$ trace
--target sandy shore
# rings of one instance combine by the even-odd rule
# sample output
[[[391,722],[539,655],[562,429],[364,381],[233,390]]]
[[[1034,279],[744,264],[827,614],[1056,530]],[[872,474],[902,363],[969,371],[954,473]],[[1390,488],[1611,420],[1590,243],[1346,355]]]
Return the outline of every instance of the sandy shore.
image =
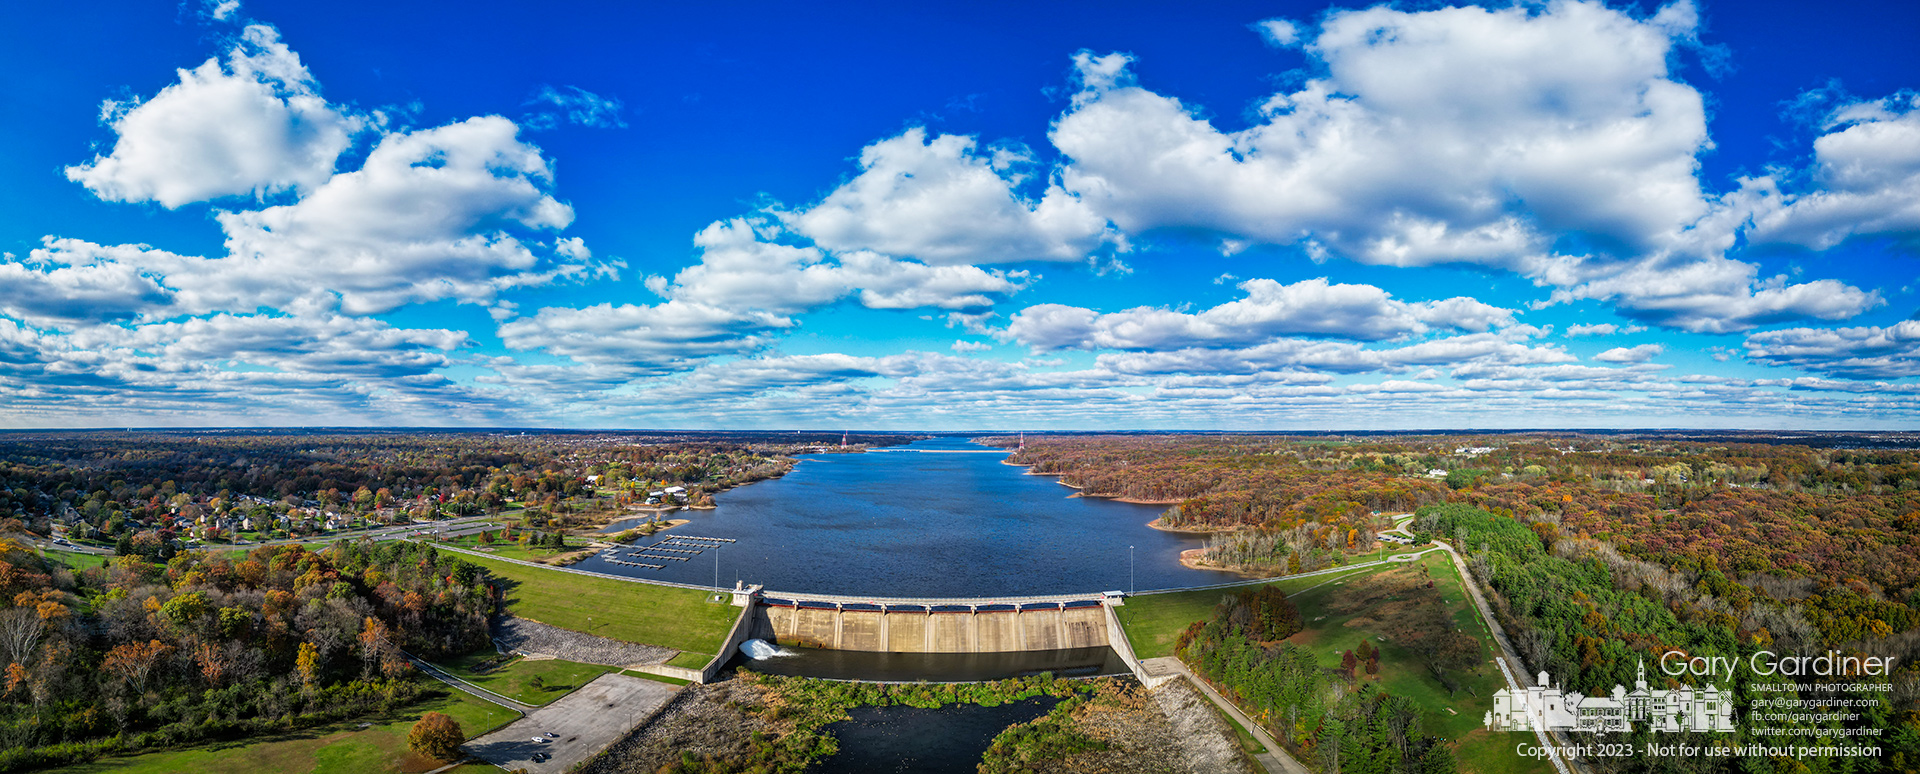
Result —
[[[1189,549],[1181,552],[1180,563],[1190,569],[1205,571],[1226,573],[1242,579],[1256,579],[1279,576],[1273,576],[1268,573],[1222,567],[1200,560],[1206,549]]]
[[[1157,518],[1145,523],[1148,527],[1160,531],[1178,534],[1199,535],[1210,535],[1219,532],[1226,532],[1231,530],[1177,528],[1161,525],[1160,520]]]

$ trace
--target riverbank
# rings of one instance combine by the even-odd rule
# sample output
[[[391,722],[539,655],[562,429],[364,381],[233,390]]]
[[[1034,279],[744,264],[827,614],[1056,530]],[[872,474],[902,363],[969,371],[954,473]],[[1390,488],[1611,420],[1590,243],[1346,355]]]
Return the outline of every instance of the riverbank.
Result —
[[[814,770],[841,770],[857,756],[860,770],[922,770],[932,765],[972,772],[983,758],[991,759],[997,770],[1041,771],[1074,774],[1122,771],[1253,771],[1243,765],[1230,732],[1181,680],[1151,692],[1129,677],[1056,682],[1042,677],[977,684],[933,686],[844,683],[766,676],[744,670],[719,683],[689,686],[659,716],[578,769],[589,774],[641,774],[679,763],[684,755],[730,768],[758,763],[777,763]],[[912,723],[911,738],[891,740],[883,719],[875,741],[873,729],[839,738],[852,709],[869,718],[986,709],[1039,698],[1058,710],[1039,720],[1006,726],[988,743],[976,737],[963,750],[943,743],[941,724]],[[899,748],[902,761],[877,760],[875,747]],[[859,753],[838,761],[835,753]],[[939,761],[918,757],[937,752]]]

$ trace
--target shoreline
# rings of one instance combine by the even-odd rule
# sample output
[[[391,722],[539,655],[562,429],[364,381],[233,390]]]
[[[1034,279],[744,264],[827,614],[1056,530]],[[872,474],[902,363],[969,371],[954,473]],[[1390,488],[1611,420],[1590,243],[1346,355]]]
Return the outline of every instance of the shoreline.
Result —
[[[1277,579],[1285,576],[1275,576],[1267,573],[1255,571],[1222,567],[1203,562],[1198,558],[1205,552],[1204,548],[1183,550],[1180,555],[1179,563],[1189,569],[1230,574],[1246,580],[1265,579],[1272,578]]]
[[[1021,475],[1055,477],[1058,484],[1076,490],[1075,494],[1068,497],[1097,498],[1134,504],[1151,505],[1175,505],[1181,503],[1184,499],[1156,500],[1085,492],[1085,487],[1063,481],[1066,474],[1036,472],[1032,470],[1033,465],[1014,463],[1002,458],[1000,464],[1027,469]]]
[[[1198,535],[1210,535],[1222,532],[1231,532],[1236,530],[1214,529],[1204,529],[1182,528],[1163,526],[1159,524],[1159,517],[1144,524],[1148,527],[1159,531],[1177,534]]]

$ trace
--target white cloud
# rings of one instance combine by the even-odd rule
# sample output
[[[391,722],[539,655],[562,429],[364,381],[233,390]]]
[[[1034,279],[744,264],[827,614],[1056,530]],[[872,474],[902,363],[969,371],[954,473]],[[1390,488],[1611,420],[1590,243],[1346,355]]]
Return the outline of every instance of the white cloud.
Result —
[[[1272,372],[1337,373],[1353,374],[1380,371],[1396,371],[1425,366],[1458,366],[1471,363],[1516,365],[1572,362],[1576,358],[1555,346],[1531,346],[1497,334],[1470,334],[1427,341],[1399,348],[1369,349],[1354,343],[1285,339],[1239,349],[1209,349],[1193,348],[1154,352],[1107,353],[1095,359],[1102,368],[1125,374],[1144,375],[1188,374],[1252,374]]]
[[[1872,326],[1837,328],[1796,328],[1756,333],[1747,337],[1745,343],[1747,359],[1766,365],[1796,367],[1809,371],[1847,379],[1899,378],[1920,375],[1920,321],[1908,320],[1884,327]]]
[[[1612,323],[1601,323],[1597,324],[1575,324],[1568,327],[1565,335],[1570,338],[1588,336],[1609,336],[1617,334],[1630,334],[1646,330],[1645,326],[1631,325],[1623,327]]]
[[[1663,345],[1655,343],[1627,347],[1618,347],[1606,350],[1593,356],[1595,360],[1605,362],[1629,364],[1643,363],[1662,353],[1665,349]]]
[[[654,306],[602,304],[579,309],[545,308],[532,315],[503,323],[497,331],[503,343],[517,351],[541,350],[582,363],[614,369],[628,379],[682,370],[712,356],[752,352],[770,343],[759,332],[791,325],[772,315],[753,316],[698,303],[672,301]]]
[[[106,102],[101,112],[118,138],[110,154],[66,169],[67,176],[108,201],[154,201],[170,209],[194,202],[234,195],[265,196],[284,191],[309,191],[329,179],[337,158],[368,123],[366,118],[332,106],[320,97],[310,73],[270,26],[248,26],[234,44],[225,67],[215,58],[192,70],[179,70],[179,80],[144,102]],[[214,8],[215,19],[233,11],[225,3]]]
[[[170,303],[170,293],[152,278],[127,265],[111,262],[33,267],[9,260],[0,262],[0,312],[40,326],[65,326],[134,319]]]
[[[1404,13],[1385,6],[1329,14],[1304,50],[1325,68],[1322,75],[1260,104],[1254,125],[1234,132],[1216,128],[1200,109],[1134,85],[1125,54],[1075,56],[1080,91],[1049,137],[1070,160],[1061,171],[1062,185],[1131,235],[1160,228],[1203,229],[1224,235],[1223,245],[1245,240],[1298,247],[1316,262],[1332,257],[1396,266],[1466,263],[1508,270],[1560,289],[1555,298],[1602,298],[1646,322],[1698,331],[1735,331],[1790,318],[1840,319],[1873,306],[1873,295],[1833,281],[1794,285],[1755,284],[1756,267],[1723,257],[1750,214],[1767,199],[1765,185],[1709,198],[1698,181],[1698,154],[1710,148],[1702,97],[1667,69],[1676,45],[1695,46],[1696,13],[1685,0],[1642,20],[1592,2],[1561,1],[1493,10],[1470,7]],[[1661,273],[1685,275],[1693,285],[1645,285],[1633,277]]]
[[[1815,140],[1815,179],[1821,188],[1756,216],[1755,231],[1756,240],[1790,242],[1817,249],[1827,249],[1853,236],[1890,236],[1920,250],[1920,94],[1909,92],[1885,99],[1847,104],[1832,112],[1827,127],[1831,131]]]
[[[993,345],[982,342],[974,342],[962,340],[955,340],[950,348],[956,353],[965,354],[993,350]]]
[[[1132,233],[1160,226],[1197,226],[1289,245],[1310,235],[1342,255],[1368,262],[1408,266],[1453,261],[1511,266],[1548,246],[1546,234],[1573,232],[1638,252],[1659,245],[1705,213],[1693,155],[1708,144],[1700,96],[1667,76],[1675,32],[1590,3],[1558,2],[1542,10],[1517,7],[1494,11],[1471,7],[1407,13],[1383,7],[1333,13],[1307,50],[1327,66],[1327,74],[1292,93],[1276,95],[1260,108],[1264,122],[1240,132],[1222,133],[1177,100],[1128,85],[1111,58],[1079,58],[1103,69],[1080,74],[1084,89],[1051,134],[1055,144],[1073,160],[1064,173],[1066,186]]]
[[[1078,349],[1162,350],[1201,346],[1242,347],[1284,335],[1322,336],[1371,341],[1395,338],[1428,331],[1432,327],[1480,331],[1512,323],[1512,311],[1493,307],[1470,298],[1458,297],[1435,302],[1408,303],[1394,299],[1385,291],[1372,285],[1334,284],[1323,278],[1284,284],[1268,279],[1251,279],[1237,285],[1247,296],[1194,314],[1146,306],[1108,314],[1056,304],[1034,305],[1014,315],[1001,337],[1039,350]]]
[[[1036,201],[1023,198],[1017,191],[1032,161],[1024,149],[1000,148],[981,154],[972,138],[945,134],[929,138],[923,128],[912,128],[901,135],[869,145],[860,155],[861,173],[808,209],[776,213],[791,230],[834,252],[871,251],[897,257],[909,257],[934,266],[1025,261],[1080,261],[1116,238],[1103,219],[1058,186],[1050,183]]]
[[[745,217],[712,223],[693,238],[701,260],[669,278],[649,277],[647,287],[668,300],[653,306],[603,304],[582,309],[548,308],[502,325],[498,333],[511,348],[544,351],[601,369],[607,385],[617,383],[610,375],[624,373],[631,378],[685,370],[715,356],[751,353],[769,345],[768,334],[796,327],[794,316],[853,296],[865,307],[881,309],[941,308],[954,310],[962,318],[984,321],[992,313],[975,311],[1023,288],[1024,272],[986,271],[976,266],[931,266],[859,250],[833,259],[818,248],[772,242],[783,234],[777,225]],[[519,375],[556,378],[522,369]]]
[[[538,148],[516,140],[517,126],[501,117],[479,117],[437,128],[387,135],[369,154],[361,169],[336,175],[297,203],[252,211],[218,213],[230,256],[222,259],[159,266],[188,309],[250,309],[256,304],[324,303],[323,297],[339,293],[341,307],[353,313],[380,312],[406,303],[448,298],[483,302],[507,287],[538,284],[588,270],[577,260],[585,246],[568,242],[558,260],[542,259],[511,232],[558,230],[572,222],[572,209],[548,194],[553,174]]]
[[[1620,315],[1652,324],[1700,333],[1728,333],[1748,330],[1761,325],[1811,318],[1831,320],[1847,319],[1883,303],[1878,291],[1865,291],[1829,278],[1795,284],[1782,275],[1758,281],[1756,265],[1722,258],[1701,260],[1649,260],[1622,267],[1610,275],[1594,277],[1582,283],[1555,290],[1551,297],[1557,302],[1584,298],[1611,301]]]
[[[241,5],[240,0],[205,0],[206,13],[213,21],[225,21],[231,18],[239,9]]]
[[[1268,44],[1282,48],[1292,47],[1298,43],[1300,38],[1300,32],[1299,27],[1289,20],[1274,18],[1256,22],[1252,26]]]
[[[575,86],[555,87],[545,84],[527,103],[539,107],[521,122],[531,130],[546,130],[565,123],[597,128],[626,128],[627,124],[621,115],[624,109],[624,103],[616,98],[605,97]]]

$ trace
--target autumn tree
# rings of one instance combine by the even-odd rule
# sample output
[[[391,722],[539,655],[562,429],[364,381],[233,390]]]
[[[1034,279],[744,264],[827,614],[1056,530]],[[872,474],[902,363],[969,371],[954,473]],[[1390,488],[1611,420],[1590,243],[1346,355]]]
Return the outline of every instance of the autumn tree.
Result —
[[[465,739],[464,733],[456,720],[442,713],[429,711],[416,722],[409,733],[409,749],[419,755],[436,760],[452,761],[462,757],[459,746]]]
[[[150,675],[157,663],[172,650],[171,646],[159,640],[152,640],[147,643],[130,643],[113,648],[104,659],[103,668],[133,690],[137,694],[145,693]]]

